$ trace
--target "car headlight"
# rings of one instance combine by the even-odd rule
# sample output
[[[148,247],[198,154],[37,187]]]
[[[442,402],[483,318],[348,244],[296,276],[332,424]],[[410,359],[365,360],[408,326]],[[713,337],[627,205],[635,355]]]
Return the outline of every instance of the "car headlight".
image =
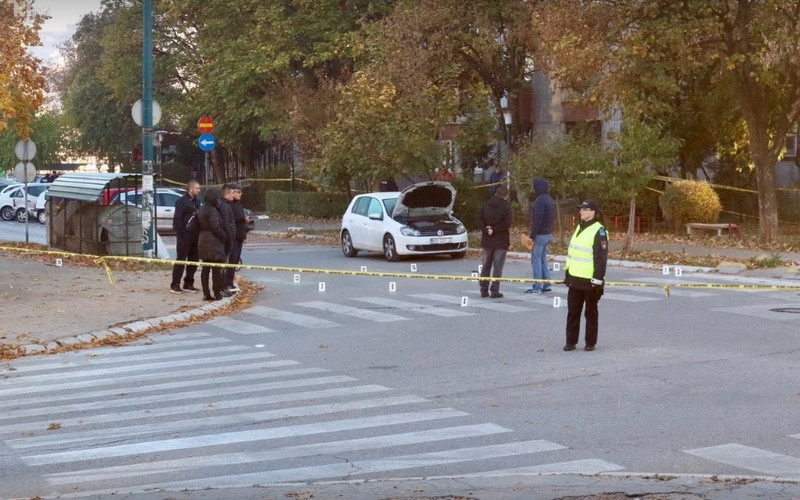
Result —
[[[421,236],[421,232],[418,230],[405,226],[400,229],[400,233],[405,236],[413,236],[417,237]]]
[[[458,234],[462,234],[466,232],[467,231],[465,226],[462,224],[458,224],[458,225],[456,228],[456,233]]]

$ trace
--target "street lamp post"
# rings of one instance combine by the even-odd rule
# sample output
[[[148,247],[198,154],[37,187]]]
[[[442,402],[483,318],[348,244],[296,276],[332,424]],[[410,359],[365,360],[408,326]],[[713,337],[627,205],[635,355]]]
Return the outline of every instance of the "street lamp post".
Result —
[[[153,257],[155,248],[155,236],[153,212],[154,185],[153,178],[153,69],[152,65],[153,35],[152,0],[143,0],[143,56],[142,131],[142,194],[143,256],[148,257]]]
[[[508,160],[507,165],[507,173],[506,177],[507,183],[507,189],[510,194],[511,188],[511,173],[510,169],[511,163],[511,153],[513,137],[511,131],[512,130],[513,118],[512,110],[509,106],[509,101],[507,95],[500,98],[500,103],[504,121],[505,129],[505,140]]]

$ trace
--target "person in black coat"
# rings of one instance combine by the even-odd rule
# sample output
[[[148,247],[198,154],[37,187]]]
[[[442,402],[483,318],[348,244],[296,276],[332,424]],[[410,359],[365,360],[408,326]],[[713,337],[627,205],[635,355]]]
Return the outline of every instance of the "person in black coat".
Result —
[[[482,264],[481,277],[501,278],[507,252],[510,245],[510,229],[513,217],[511,206],[507,201],[508,193],[506,186],[500,184],[495,191],[494,196],[487,201],[480,210],[477,219],[477,224],[481,229]],[[481,297],[502,298],[503,294],[499,292],[500,280],[492,280],[490,285],[488,280],[481,280],[479,284]]]
[[[235,234],[228,257],[228,264],[240,264],[243,245],[247,235],[247,224],[249,220],[241,203],[241,199],[243,190],[241,184],[235,183],[224,186],[228,194],[223,193],[223,196],[232,210],[235,224]],[[240,291],[234,281],[236,269],[233,267],[226,268],[226,289],[234,293]]]
[[[199,233],[188,230],[187,224],[192,215],[196,215],[200,207],[200,203],[197,197],[200,191],[200,184],[192,179],[187,185],[185,194],[178,199],[175,205],[175,212],[173,218],[173,229],[176,235],[176,260],[182,263],[174,263],[170,288],[173,293],[180,293],[184,291],[197,292],[198,290],[194,285],[194,278],[197,267],[198,255],[198,239]],[[180,285],[183,277],[183,289]],[[189,264],[182,264],[185,260]]]
[[[227,259],[228,236],[224,228],[219,208],[221,197],[220,191],[215,188],[209,188],[205,195],[205,202],[201,207],[197,214],[200,231],[198,245],[198,251],[201,261],[209,263],[224,263]],[[205,300],[219,300],[224,296],[231,296],[225,292],[224,275],[223,268],[203,266],[201,273],[201,283]],[[213,285],[213,296],[209,285],[209,273],[212,273]]]

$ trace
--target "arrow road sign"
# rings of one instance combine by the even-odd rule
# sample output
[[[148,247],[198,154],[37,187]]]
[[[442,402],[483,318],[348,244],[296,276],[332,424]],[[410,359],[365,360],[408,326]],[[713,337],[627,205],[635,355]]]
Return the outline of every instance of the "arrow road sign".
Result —
[[[209,152],[213,150],[216,144],[216,141],[213,135],[209,134],[204,134],[199,137],[198,142],[200,149],[206,152]]]

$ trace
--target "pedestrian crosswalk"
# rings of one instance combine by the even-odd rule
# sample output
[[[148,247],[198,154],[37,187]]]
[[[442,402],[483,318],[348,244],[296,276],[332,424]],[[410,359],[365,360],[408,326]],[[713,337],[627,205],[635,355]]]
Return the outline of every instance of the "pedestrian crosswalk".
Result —
[[[523,438],[513,429],[476,418],[461,409],[445,407],[430,400],[287,359],[216,336],[187,330],[146,345],[58,354],[46,359],[20,359],[0,386],[4,410],[0,416],[0,440],[15,459],[44,479],[40,491],[9,491],[11,482],[0,486],[4,498],[39,496],[70,497],[144,491],[263,484],[291,481],[317,481],[425,474],[498,472],[513,467],[540,467],[542,471],[572,470],[587,473],[621,470],[624,466],[591,457],[574,460],[558,460],[569,447],[549,440]]]
[[[737,443],[729,443],[721,445],[694,449],[683,450],[684,452],[707,460],[733,466],[747,472],[787,479],[800,480],[800,457],[789,456],[771,451],[747,446]]]
[[[523,294],[524,288],[508,286],[504,291],[505,297],[499,300],[480,298],[478,288],[472,288],[454,293],[427,292],[423,293],[407,293],[391,292],[385,295],[370,295],[346,297],[327,295],[320,292],[319,300],[308,300],[308,295],[303,295],[303,300],[282,303],[271,307],[254,305],[235,318],[223,316],[211,320],[207,324],[225,331],[245,335],[270,334],[296,327],[307,329],[329,328],[350,325],[357,321],[389,324],[418,319],[435,318],[467,318],[474,315],[491,313],[510,314],[541,313],[544,309],[566,311],[566,289],[558,289],[546,294],[532,295]],[[662,287],[607,288],[603,297],[604,303],[619,304],[623,306],[667,300],[678,301],[682,299],[695,300],[718,297],[723,291],[712,289],[705,290],[672,288],[668,300]],[[780,318],[771,309],[778,306],[754,304],[745,308],[737,306],[731,308],[732,312],[751,315],[781,321],[800,320],[800,314]],[[641,278],[642,283],[648,283],[655,279]],[[556,297],[560,300],[560,304],[554,304]]]

